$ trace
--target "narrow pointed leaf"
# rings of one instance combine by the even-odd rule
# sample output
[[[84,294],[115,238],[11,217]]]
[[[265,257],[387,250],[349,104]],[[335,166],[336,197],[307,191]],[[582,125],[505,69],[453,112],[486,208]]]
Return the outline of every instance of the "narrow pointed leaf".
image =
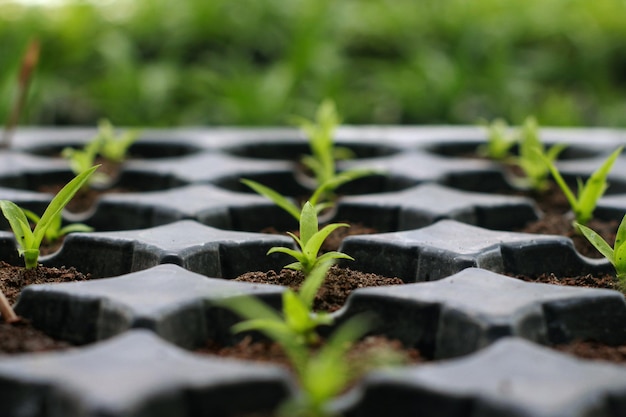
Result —
[[[7,200],[0,200],[0,208],[2,211],[4,216],[8,221],[18,244],[22,249],[28,248],[27,243],[33,240],[32,234],[27,217],[26,216],[22,209],[12,202]]]
[[[332,264],[331,262],[318,261],[316,267],[310,272],[302,284],[299,290],[299,294],[301,299],[310,311],[312,308],[314,299],[319,289],[326,278],[328,271]]]
[[[617,249],[624,245],[626,241],[626,215],[624,215],[619,226],[616,234],[616,238],[614,247]]]
[[[338,228],[343,227],[349,227],[349,225],[345,223],[336,223],[327,225],[311,237],[308,242],[306,242],[303,251],[307,257],[316,257],[322,244],[331,233]]]
[[[300,237],[301,243],[300,243],[303,248],[307,248],[307,243],[318,231],[318,224],[317,213],[314,206],[308,201],[304,205],[302,209],[300,220]]]
[[[49,204],[35,228],[33,232],[37,246],[40,244],[49,225],[53,221],[54,216],[58,215],[74,196],[79,189],[86,183],[91,175],[98,169],[100,165],[96,165],[78,175],[62,188],[55,196]]]
[[[576,225],[583,234],[596,249],[610,262],[615,266],[615,261],[614,250],[610,246],[601,236],[591,229],[589,227],[576,223]]]
[[[274,190],[257,182],[251,180],[245,179],[241,179],[240,181],[247,186],[260,195],[264,196],[272,201],[278,206],[287,212],[297,220],[299,221],[300,217],[300,209],[291,201]]]

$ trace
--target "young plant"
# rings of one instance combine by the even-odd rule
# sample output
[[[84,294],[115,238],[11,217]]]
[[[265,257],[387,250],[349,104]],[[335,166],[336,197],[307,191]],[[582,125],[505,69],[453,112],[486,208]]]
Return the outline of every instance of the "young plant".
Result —
[[[45,229],[44,238],[45,242],[49,244],[53,244],[62,237],[73,232],[88,232],[93,231],[93,228],[87,225],[80,223],[75,223],[64,226],[62,224],[62,212],[60,211],[55,215],[53,216],[46,231]],[[22,209],[27,218],[34,224],[41,222],[41,218],[35,213],[29,210]]]
[[[487,144],[479,146],[478,151],[477,149],[478,154],[490,159],[501,161],[511,157],[511,149],[518,141],[518,137],[513,133],[509,132],[508,124],[502,119],[497,119],[486,125],[487,131]]]
[[[101,143],[98,141],[92,140],[81,149],[77,149],[69,147],[63,149],[61,155],[67,160],[74,175],[78,175],[81,173],[86,171],[95,165],[96,158],[99,152]],[[87,186],[107,184],[110,179],[108,175],[100,172],[95,172],[84,185]]]
[[[284,266],[287,268],[302,271],[306,276],[319,264],[328,260],[343,259],[355,260],[346,254],[336,251],[328,252],[318,257],[319,250],[325,239],[335,230],[340,227],[349,227],[349,225],[344,223],[339,223],[329,224],[319,230],[318,218],[316,210],[310,202],[306,202],[301,211],[299,221],[300,222],[299,229],[300,235],[299,237],[292,233],[287,232],[297,243],[299,250],[283,247],[273,247],[268,251],[268,255],[274,253],[284,253],[296,259],[296,262]]]
[[[626,214],[622,219],[617,231],[614,247],[612,248],[600,235],[590,228],[581,224],[576,224],[580,231],[595,248],[612,264],[615,269],[619,284],[623,291],[626,287]]]
[[[114,128],[110,121],[104,119],[99,122],[98,136],[94,140],[100,143],[99,152],[102,157],[112,162],[117,163],[123,162],[126,157],[130,146],[138,139],[140,131],[135,130],[131,130],[124,132],[118,136],[116,136]]]
[[[565,181],[555,165],[552,161],[544,157],[544,161],[547,165],[554,179],[565,195],[572,209],[575,216],[575,222],[578,224],[586,225],[591,218],[598,202],[608,187],[607,178],[610,171],[617,158],[622,151],[623,147],[616,149],[590,177],[584,184],[580,178],[577,179],[578,191],[577,197]]]
[[[57,216],[69,202],[80,188],[84,185],[100,165],[90,168],[77,176],[62,188],[52,200],[35,226],[34,230],[31,230],[28,219],[22,209],[12,202],[7,200],[0,200],[0,208],[8,221],[18,244],[18,253],[24,257],[26,269],[32,269],[37,267],[40,252],[39,248],[47,230],[54,221],[55,216]]]
[[[313,312],[313,304],[315,296],[326,277],[328,270],[332,264],[331,260],[317,265],[306,277],[298,291],[287,289],[282,296],[282,315],[278,314],[275,310],[253,297],[238,297],[226,301],[222,304],[248,320],[233,325],[233,332],[240,332],[254,330],[260,331],[282,344],[311,345],[318,342],[319,338],[316,330],[319,325],[330,325],[333,321],[331,316],[324,312],[317,313]]]
[[[534,118],[530,117],[525,120],[522,130],[519,145],[519,156],[516,160],[517,165],[523,170],[525,177],[514,180],[513,184],[522,189],[528,189],[541,192],[548,188],[548,178],[550,171],[545,161],[554,161],[567,145],[557,144],[546,150],[539,137],[537,121]]]
[[[317,111],[315,121],[311,121],[300,117],[294,119],[308,138],[311,154],[302,157],[301,161],[314,175],[315,190],[319,192],[318,199],[322,201],[331,200],[334,192],[339,186],[347,182],[363,177],[373,175],[376,171],[369,169],[353,169],[337,174],[336,161],[342,159],[349,159],[354,157],[353,153],[347,148],[335,146],[334,139],[335,130],[340,123],[340,118],[337,112],[335,104],[332,100],[324,100],[320,105]],[[337,177],[343,175],[342,179],[337,184]]]
[[[339,174],[329,181],[321,185],[316,189],[308,200],[315,208],[318,214],[325,209],[332,207],[334,203],[327,201],[319,201],[330,192],[332,192],[342,185],[362,176],[360,170],[351,170]],[[280,193],[273,189],[257,182],[247,179],[241,179],[240,181],[257,193],[271,200],[278,206],[289,213],[293,217],[299,221],[300,219],[301,208],[290,199],[281,195]]]
[[[281,345],[293,367],[301,389],[300,395],[288,401],[280,407],[279,415],[324,417],[330,415],[328,406],[331,400],[345,389],[347,384],[354,378],[357,370],[364,369],[345,359],[345,354],[353,342],[365,334],[369,326],[364,317],[360,316],[354,317],[335,330],[329,340],[315,353],[311,353],[311,347],[319,345],[320,339],[315,329],[321,325],[331,325],[334,319],[326,312],[313,312],[313,300],[327,273],[333,262],[329,261],[318,265],[306,278],[298,291],[287,289],[283,294],[282,315],[254,297],[238,297],[222,301],[221,305],[233,311],[246,319],[232,327],[232,332],[259,331]]]

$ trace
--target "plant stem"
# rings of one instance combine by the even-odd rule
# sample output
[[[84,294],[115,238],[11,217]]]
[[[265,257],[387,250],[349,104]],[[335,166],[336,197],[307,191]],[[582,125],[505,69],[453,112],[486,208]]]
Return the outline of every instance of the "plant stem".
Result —
[[[19,321],[19,317],[15,313],[12,307],[3,293],[0,290],[0,313],[7,323],[11,323]]]
[[[22,60],[18,81],[18,90],[17,97],[13,105],[12,110],[5,124],[5,128],[0,143],[0,148],[6,149],[10,147],[13,132],[18,123],[25,104],[30,84],[32,73],[37,64],[39,58],[40,46],[39,41],[36,39],[30,41],[26,52]]]

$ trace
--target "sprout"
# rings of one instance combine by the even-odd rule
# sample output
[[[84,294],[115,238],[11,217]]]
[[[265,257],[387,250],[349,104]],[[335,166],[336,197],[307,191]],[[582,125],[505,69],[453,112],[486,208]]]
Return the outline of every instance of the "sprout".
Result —
[[[35,226],[34,230],[31,230],[28,219],[23,210],[11,201],[5,200],[0,200],[0,208],[8,221],[18,244],[18,253],[24,257],[26,269],[32,269],[37,267],[40,251],[40,245],[49,227],[56,221],[55,219],[58,215],[69,202],[80,188],[84,185],[99,166],[99,164],[85,171],[77,176],[64,186],[51,201],[41,217]]]

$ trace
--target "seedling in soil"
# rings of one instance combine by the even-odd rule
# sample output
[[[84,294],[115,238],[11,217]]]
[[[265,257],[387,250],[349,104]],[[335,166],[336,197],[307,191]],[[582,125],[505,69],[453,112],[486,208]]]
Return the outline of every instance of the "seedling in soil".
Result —
[[[615,243],[613,249],[600,235],[590,228],[581,224],[575,224],[587,239],[615,268],[619,284],[622,290],[626,290],[626,214],[622,219],[617,231]]]
[[[298,291],[288,289],[283,293],[282,315],[255,298],[251,297],[239,297],[223,301],[220,304],[247,319],[233,326],[233,332],[260,331],[281,346],[287,355],[292,365],[301,389],[301,393],[281,406],[277,414],[287,416],[326,417],[332,415],[329,405],[332,399],[345,390],[350,382],[371,367],[360,363],[361,359],[368,364],[375,362],[378,366],[398,362],[398,356],[384,352],[375,358],[362,358],[356,363],[346,358],[346,353],[354,342],[365,334],[370,326],[364,316],[353,317],[334,331],[332,335],[316,352],[311,352],[321,344],[316,329],[321,325],[331,325],[334,319],[326,312],[313,312],[313,300],[327,273],[333,262],[329,261],[318,265],[306,278]]]
[[[68,160],[72,172],[76,175],[86,171],[95,165],[96,158],[100,149],[100,141],[92,140],[81,149],[70,148],[70,147],[63,149],[62,154],[63,157]],[[92,186],[99,186],[109,183],[110,179],[108,175],[100,172],[95,172],[85,184],[85,187]]]
[[[63,226],[62,223],[62,213],[60,210],[51,220],[48,227],[45,231],[44,236],[44,241],[48,244],[53,244],[61,238],[70,233],[75,232],[88,232],[93,231],[93,228],[87,225],[80,223],[74,223]],[[22,209],[27,218],[34,224],[41,222],[41,218],[35,213],[29,210]]]
[[[97,137],[94,140],[100,143],[99,151],[100,155],[107,160],[118,164],[124,161],[131,146],[138,138],[140,132],[136,130],[132,130],[126,131],[117,136],[113,126],[110,121],[104,119],[99,122],[99,128]]]
[[[598,201],[603,195],[608,187],[607,178],[610,171],[617,158],[622,151],[623,147],[616,149],[590,177],[584,184],[580,178],[577,179],[578,191],[577,197],[567,184],[553,162],[545,157],[544,160],[548,167],[555,181],[559,186],[565,195],[572,209],[575,216],[575,222],[578,224],[586,225],[592,217]]]
[[[329,260],[340,259],[344,259],[355,260],[347,254],[336,251],[328,252],[318,257],[318,254],[325,239],[336,229],[342,227],[350,227],[345,223],[339,223],[329,224],[319,230],[318,218],[316,210],[310,202],[306,202],[301,211],[299,228],[300,236],[287,232],[296,242],[300,250],[296,250],[284,247],[273,247],[268,251],[268,255],[274,253],[284,253],[298,260],[284,267],[287,268],[302,271],[306,276],[319,264]]]
[[[310,187],[318,192],[317,201],[328,201],[333,199],[333,193],[341,184],[363,177],[374,175],[376,171],[369,169],[356,169],[345,171],[341,174],[337,173],[336,160],[352,159],[354,155],[350,149],[343,147],[337,147],[334,142],[335,131],[340,122],[340,118],[337,112],[335,104],[332,100],[325,100],[320,105],[317,111],[315,121],[308,120],[301,117],[294,118],[294,122],[298,125],[308,138],[311,154],[302,157],[301,161],[303,165],[310,169],[314,177],[314,186]],[[343,180],[337,181],[339,175],[343,175]]]
[[[497,119],[486,125],[488,135],[486,144],[479,146],[477,153],[480,155],[490,159],[501,161],[505,160],[511,157],[511,149],[518,141],[518,137],[514,132],[510,132],[508,124],[502,119]]]
[[[282,315],[278,314],[275,310],[253,297],[240,297],[225,301],[224,306],[232,310],[247,320],[233,326],[233,331],[240,332],[254,330],[260,331],[281,344],[313,345],[320,340],[316,330],[320,325],[330,325],[334,321],[328,313],[323,312],[315,313],[313,309],[314,298],[325,279],[332,262],[328,261],[317,265],[306,277],[298,291],[287,289],[282,296]]]
[[[318,214],[324,210],[334,206],[334,202],[328,201],[321,201],[319,200],[329,193],[333,192],[342,185],[352,181],[362,176],[360,171],[347,171],[339,174],[328,182],[320,185],[314,192],[308,201],[314,206]],[[246,179],[241,179],[241,182],[257,193],[271,200],[278,206],[287,212],[298,221],[300,220],[301,207],[288,198],[281,195],[278,191],[252,180]]]
[[[547,160],[551,162],[555,160],[561,152],[565,149],[566,145],[562,144],[557,144],[546,150],[539,137],[538,126],[534,118],[530,117],[525,120],[522,130],[519,146],[519,156],[516,160],[517,165],[523,170],[525,177],[514,179],[513,184],[521,189],[532,190],[540,192],[545,191],[548,187],[548,178],[550,171],[545,161]]]
[[[55,218],[69,202],[80,188],[86,183],[99,166],[99,164],[85,171],[77,176],[62,188],[51,201],[32,231],[27,217],[22,209],[12,202],[7,200],[0,200],[0,208],[7,219],[13,232],[18,245],[18,251],[19,255],[24,257],[26,269],[32,269],[37,267],[40,253],[40,246],[50,225],[56,221]]]

